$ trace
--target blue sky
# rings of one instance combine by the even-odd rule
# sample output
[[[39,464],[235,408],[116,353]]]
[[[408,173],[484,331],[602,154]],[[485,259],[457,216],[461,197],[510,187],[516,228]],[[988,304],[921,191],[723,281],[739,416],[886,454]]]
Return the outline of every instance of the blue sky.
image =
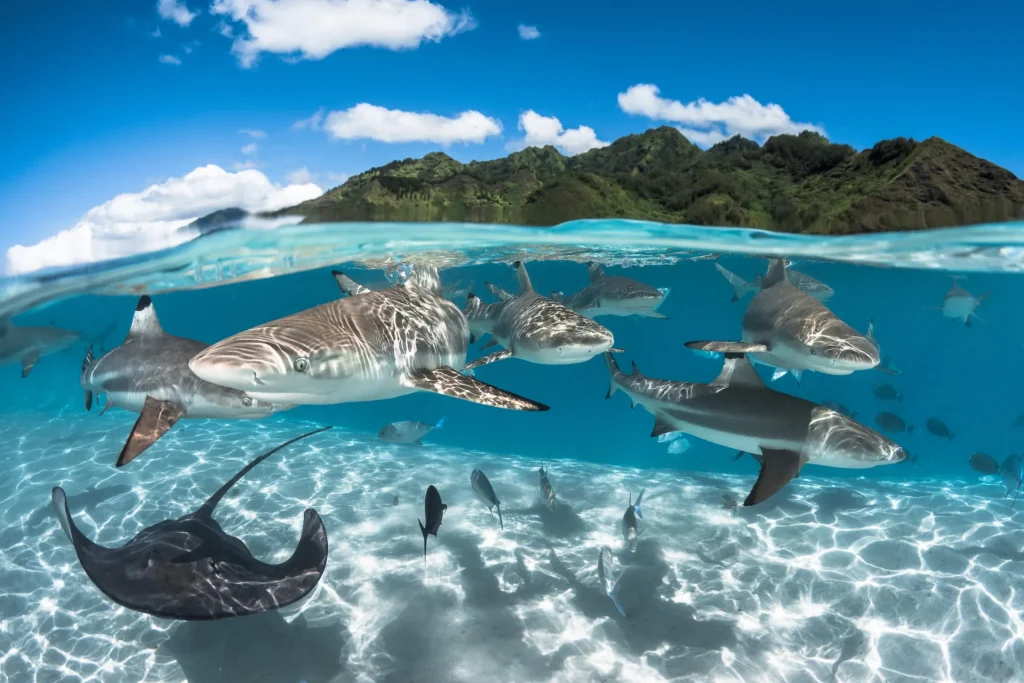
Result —
[[[636,84],[656,84],[662,98],[687,103],[703,98],[717,104],[747,93],[761,105],[778,104],[791,121],[822,127],[830,139],[863,148],[884,137],[937,135],[1024,176],[1022,57],[1018,32],[1024,20],[1024,6],[1012,2],[972,4],[861,2],[853,11],[824,3],[731,3],[569,1],[453,4],[423,0],[364,0],[378,6],[375,21],[391,6],[420,13],[383,22],[395,32],[418,21],[435,34],[410,50],[376,46],[340,47],[355,15],[342,14],[343,25],[331,26],[329,12],[346,0],[306,0],[305,8],[322,6],[325,18],[297,16],[290,0],[162,0],[163,18],[157,0],[129,2],[91,0],[59,3],[7,3],[0,26],[5,95],[0,122],[8,134],[0,164],[0,251],[15,243],[30,244],[74,225],[90,208],[213,163],[230,172],[247,161],[277,185],[307,179],[291,173],[306,168],[312,181],[327,189],[343,177],[392,160],[441,149],[461,160],[495,158],[524,137],[516,123],[526,110],[558,119],[566,129],[587,125],[602,142],[667,122],[625,112],[616,97]],[[502,130],[479,143],[383,142],[366,136],[367,121],[348,121],[348,139],[333,139],[327,127],[296,129],[292,125],[320,110],[342,112],[362,103],[386,109],[453,117],[471,110],[500,123]],[[536,26],[538,38],[522,40],[518,25]],[[316,55],[274,53],[293,44]],[[232,20],[248,9],[258,25]],[[440,29],[421,19],[425,15],[444,18]],[[238,131],[249,129],[267,134],[258,140]],[[236,38],[255,48],[232,51]],[[376,37],[387,30],[373,25],[366,30]],[[259,148],[247,155],[240,150],[249,143]]]

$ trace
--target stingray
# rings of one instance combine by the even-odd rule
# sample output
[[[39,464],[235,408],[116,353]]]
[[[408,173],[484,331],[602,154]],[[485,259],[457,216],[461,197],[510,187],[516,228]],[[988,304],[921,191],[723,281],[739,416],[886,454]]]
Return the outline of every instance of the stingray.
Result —
[[[326,529],[315,509],[305,510],[299,543],[292,557],[281,564],[269,564],[255,559],[243,541],[226,533],[212,517],[216,505],[240,479],[262,461],[290,444],[331,428],[325,427],[292,439],[253,460],[218,490],[195,512],[175,520],[165,520],[144,529],[121,548],[108,548],[92,542],[74,525],[63,488],[53,488],[52,501],[63,530],[72,542],[81,565],[92,582],[109,598],[121,606],[157,617],[190,621],[211,620],[259,613],[289,605],[308,595],[319,581],[325,569],[328,552]]]

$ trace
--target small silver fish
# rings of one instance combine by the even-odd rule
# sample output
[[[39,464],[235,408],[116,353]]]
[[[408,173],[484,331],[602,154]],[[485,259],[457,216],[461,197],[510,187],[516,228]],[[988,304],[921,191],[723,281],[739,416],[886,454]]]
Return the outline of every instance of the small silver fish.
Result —
[[[443,417],[434,425],[430,425],[416,421],[403,421],[391,423],[382,428],[377,437],[384,441],[403,444],[410,443],[422,445],[421,439],[433,430],[442,428],[444,421]]]
[[[624,539],[630,551],[635,552],[638,542],[639,532],[637,523],[637,519],[643,520],[643,516],[641,507],[643,495],[645,490],[643,488],[634,504],[630,493],[629,505],[623,516],[622,523],[622,531]]]
[[[556,511],[558,506],[555,492],[548,478],[547,473],[542,466],[539,470],[539,486],[545,503],[551,511]]]
[[[617,610],[625,617],[626,614],[619,600],[620,577],[617,575],[614,558],[610,549],[604,546],[599,552],[598,576],[603,590],[612,600]]]

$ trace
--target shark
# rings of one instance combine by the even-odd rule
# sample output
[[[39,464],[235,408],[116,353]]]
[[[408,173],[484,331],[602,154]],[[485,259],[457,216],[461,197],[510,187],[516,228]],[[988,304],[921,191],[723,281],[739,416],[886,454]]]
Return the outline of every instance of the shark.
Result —
[[[414,267],[405,282],[373,292],[339,272],[334,276],[347,296],[249,329],[224,339],[196,354],[188,364],[192,372],[206,381],[241,391],[261,401],[292,404],[328,404],[382,400],[424,391],[495,407],[523,411],[547,411],[547,406],[477,380],[460,372],[465,368],[469,334],[468,319],[456,305],[444,298],[437,268]]]
[[[760,475],[743,504],[749,507],[763,502],[783,488],[807,463],[838,468],[860,469],[900,462],[907,457],[902,447],[875,431],[834,410],[767,387],[745,354],[727,353],[719,376],[708,384],[657,379],[644,376],[634,363],[631,374],[622,373],[612,354],[604,354],[610,373],[609,398],[621,389],[635,405],[641,405],[656,417],[652,436],[680,431],[732,450],[761,455]]]
[[[878,348],[867,336],[860,334],[819,301],[789,282],[784,260],[772,259],[760,290],[752,299],[742,320],[742,342],[702,341],[687,342],[686,346],[701,351],[750,354],[751,360],[775,367],[773,382],[790,372],[799,382],[804,371],[809,370],[832,375],[844,375],[876,367],[880,361]]]
[[[610,330],[564,305],[537,293],[532,284],[525,265],[520,260],[513,263],[519,282],[519,294],[512,298],[502,300],[495,304],[485,305],[474,295],[469,296],[465,312],[477,332],[492,334],[492,338],[484,348],[499,344],[505,348],[469,363],[466,367],[472,369],[504,359],[515,357],[537,364],[556,365],[582,363],[611,349],[614,343],[614,336]]]
[[[834,291],[831,287],[817,279],[804,273],[790,269],[787,269],[787,276],[791,284],[822,302],[826,301],[834,295]],[[762,289],[763,279],[759,274],[753,283],[746,281],[716,262],[715,268],[729,283],[733,287],[734,293],[731,300],[734,304],[748,294],[755,294]]]
[[[962,321],[966,327],[971,328],[972,324],[972,318],[982,320],[976,313],[977,308],[990,296],[991,292],[986,292],[976,297],[965,290],[959,285],[960,277],[954,276],[952,285],[945,295],[941,308],[942,313],[945,317]]]
[[[318,583],[326,567],[328,550],[326,529],[318,513],[312,508],[305,510],[298,546],[290,558],[281,564],[268,564],[255,558],[242,540],[226,533],[212,516],[216,507],[238,481],[264,460],[293,443],[329,429],[325,427],[294,438],[254,459],[221,487],[194,512],[174,520],[165,520],[145,528],[120,548],[109,548],[94,543],[75,525],[64,489],[53,487],[51,500],[61,526],[73,546],[79,562],[86,574],[99,590],[118,605],[157,617],[190,621],[212,620],[254,614],[287,606],[307,596]]]
[[[189,370],[189,360],[209,346],[202,342],[168,334],[163,330],[150,296],[142,296],[137,303],[129,333],[122,344],[98,358],[94,357],[90,347],[83,362],[80,383],[85,392],[85,408],[91,411],[94,394],[106,394],[106,402],[100,414],[115,406],[140,414],[117,459],[116,466],[120,467],[130,462],[151,446],[182,418],[256,419],[292,407],[258,399],[241,391],[206,382]]]
[[[552,292],[551,299],[566,306],[591,319],[601,316],[638,316],[664,319],[668,317],[656,310],[664,301],[670,292],[668,288],[654,288],[631,278],[606,275],[601,265],[591,262],[587,264],[589,285],[576,293],[566,296],[559,292]]]
[[[15,363],[21,364],[23,378],[28,377],[40,358],[70,348],[82,338],[78,332],[50,326],[15,326],[8,317],[0,317],[0,366]]]

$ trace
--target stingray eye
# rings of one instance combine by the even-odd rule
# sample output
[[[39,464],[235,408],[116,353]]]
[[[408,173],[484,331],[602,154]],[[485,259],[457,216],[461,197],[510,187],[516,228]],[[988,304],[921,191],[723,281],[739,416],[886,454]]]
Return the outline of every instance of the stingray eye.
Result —
[[[309,367],[309,360],[303,357],[298,357],[294,362],[293,366],[296,372],[303,373],[307,371]]]
[[[245,407],[251,407],[253,403],[253,400],[249,397],[243,397],[242,401],[242,405]]]

